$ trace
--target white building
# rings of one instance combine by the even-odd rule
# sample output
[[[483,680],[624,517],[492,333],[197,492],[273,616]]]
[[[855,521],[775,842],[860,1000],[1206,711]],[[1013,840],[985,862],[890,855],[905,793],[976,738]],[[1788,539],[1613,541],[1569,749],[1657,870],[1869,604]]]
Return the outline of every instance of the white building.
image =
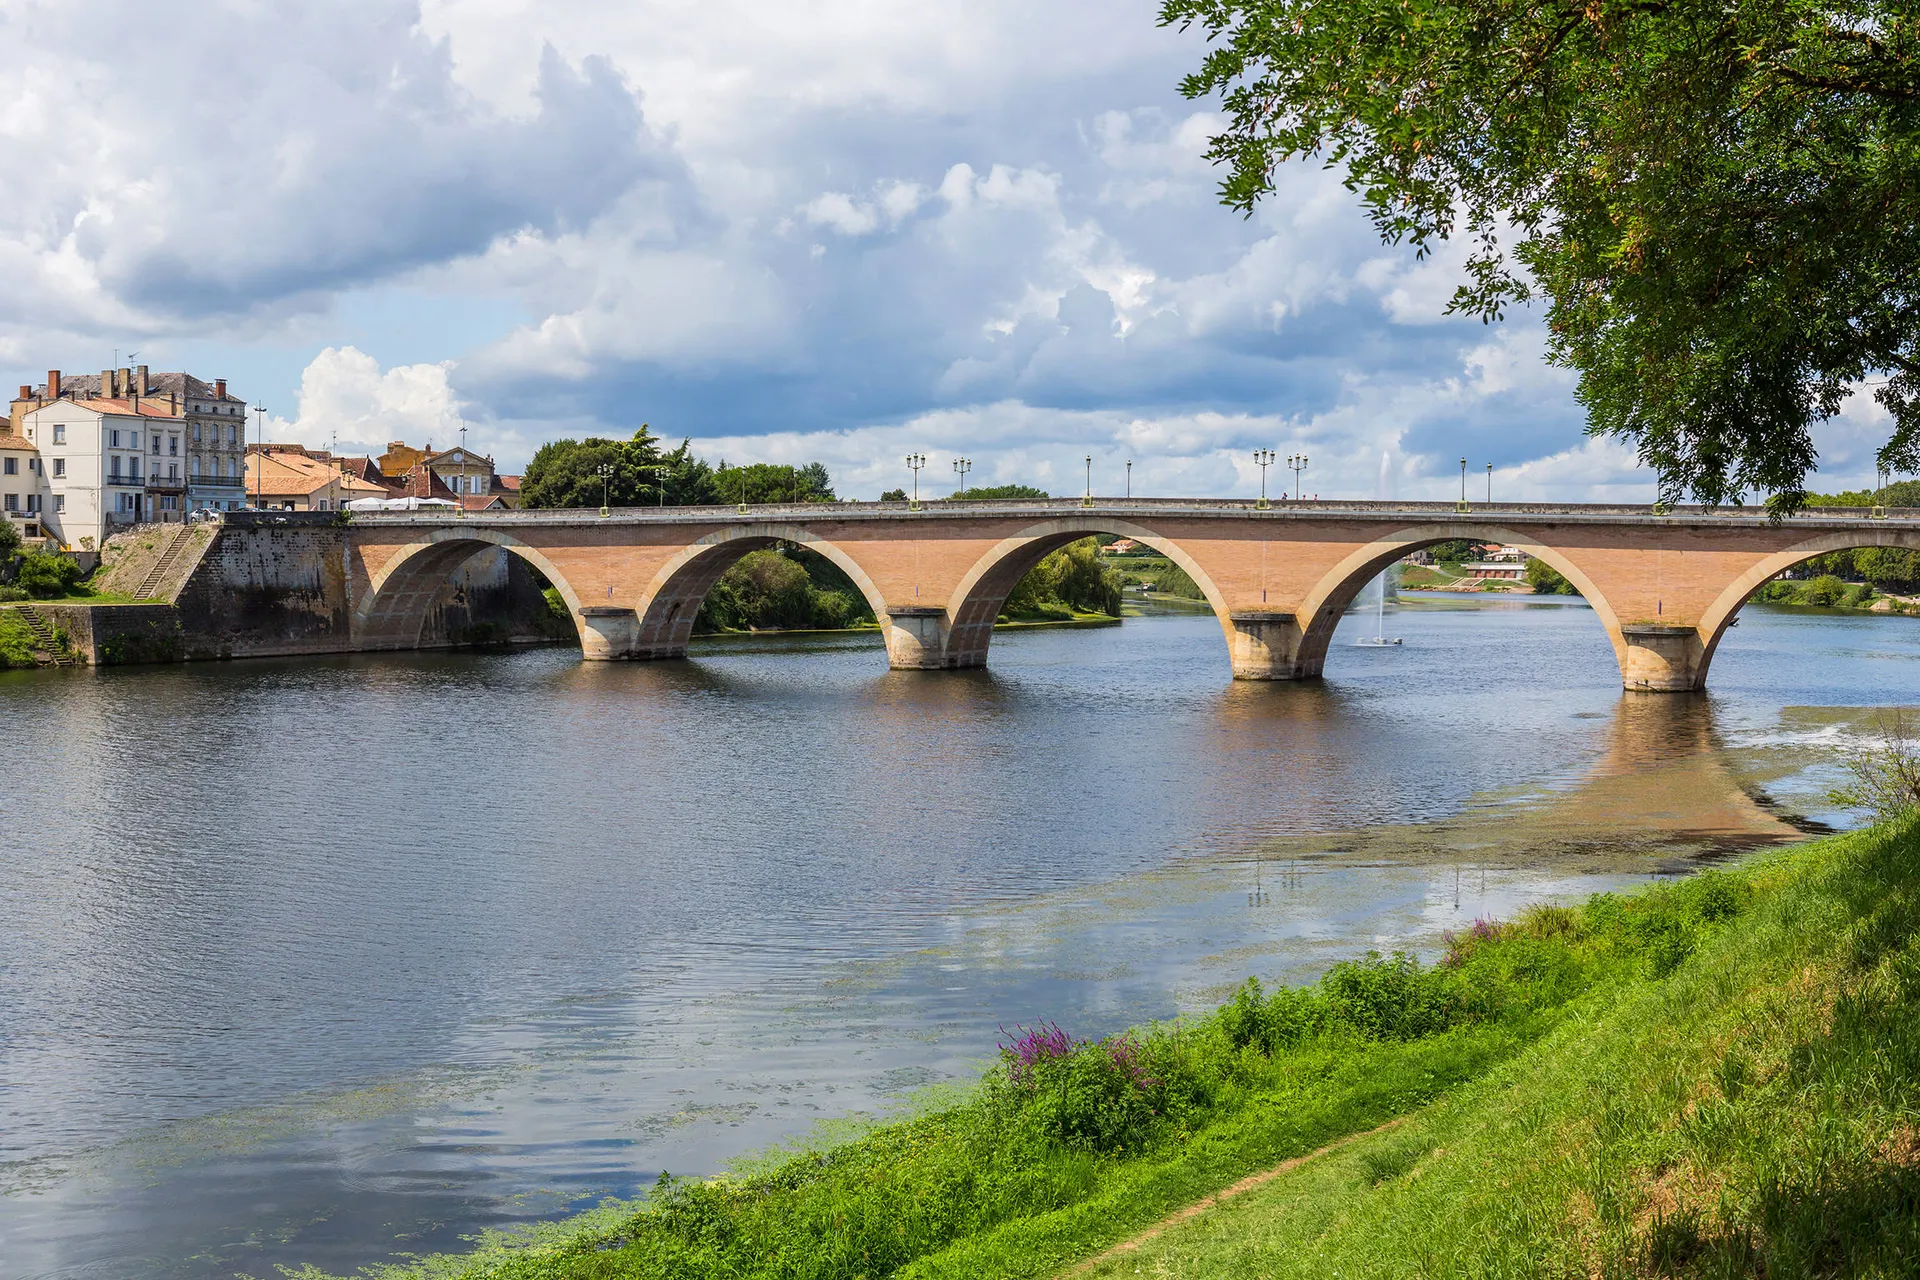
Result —
[[[55,398],[21,415],[21,433],[37,450],[50,499],[42,516],[43,533],[67,549],[97,550],[111,533],[132,524],[183,521],[187,508],[183,447],[189,443],[186,418],[177,401],[134,396],[127,399]]]
[[[22,385],[10,411],[14,429],[20,431],[25,415],[62,398],[80,401],[106,400],[140,405],[167,404],[185,421],[180,455],[162,454],[156,467],[149,453],[145,505],[152,520],[174,511],[201,508],[231,510],[245,505],[247,403],[229,394],[224,378],[210,383],[181,371],[152,374],[144,365],[75,376],[51,369],[43,386]]]
[[[5,519],[23,539],[41,537],[42,512],[50,505],[51,496],[41,472],[41,462],[37,448],[23,436],[13,434],[10,427],[0,428],[0,519]]]

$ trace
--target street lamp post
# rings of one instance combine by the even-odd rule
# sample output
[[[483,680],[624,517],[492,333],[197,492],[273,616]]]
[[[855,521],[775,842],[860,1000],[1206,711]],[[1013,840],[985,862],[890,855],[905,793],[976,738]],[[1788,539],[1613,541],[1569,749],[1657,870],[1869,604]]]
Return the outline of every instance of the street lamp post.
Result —
[[[1270,505],[1267,496],[1267,469],[1274,461],[1276,456],[1272,450],[1266,449],[1256,449],[1254,453],[1254,460],[1261,470],[1261,491],[1257,509],[1267,509]]]
[[[1126,481],[1125,496],[1130,500],[1131,493],[1130,476],[1131,476],[1132,460],[1128,459],[1125,464],[1126,470]]]
[[[917,496],[917,480],[919,470],[925,467],[927,460],[923,454],[915,452],[907,455],[906,462],[913,474],[912,498],[910,504],[910,510],[918,511],[920,507]]]
[[[1289,456],[1288,465],[1295,473],[1295,500],[1301,499],[1301,475],[1309,464],[1309,458],[1303,454]]]
[[[265,458],[264,449],[264,405],[255,405],[256,425],[255,508],[259,510],[263,506],[262,502]]]
[[[1492,463],[1486,464],[1487,480],[1487,497],[1486,501],[1490,506],[1491,500],[1491,483],[1494,467]]]
[[[611,464],[601,464],[596,470],[603,483],[603,502],[600,512],[602,518],[610,517],[610,479],[615,470]]]
[[[1470,509],[1466,498],[1466,476],[1467,460],[1464,456],[1461,460],[1461,483],[1460,498],[1456,510],[1464,512]]]
[[[960,485],[960,497],[964,498],[967,490],[967,476],[973,464],[970,458],[958,457],[953,461],[953,468],[959,477]]]
[[[1086,479],[1085,493],[1083,499],[1082,507],[1090,507],[1094,505],[1091,490],[1091,455],[1086,455],[1085,459]]]

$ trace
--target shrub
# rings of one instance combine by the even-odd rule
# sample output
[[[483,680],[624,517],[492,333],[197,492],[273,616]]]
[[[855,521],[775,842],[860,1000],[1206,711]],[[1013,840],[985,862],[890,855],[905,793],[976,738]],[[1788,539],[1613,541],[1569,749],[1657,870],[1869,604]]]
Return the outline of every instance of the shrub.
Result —
[[[1415,1038],[1445,1029],[1452,999],[1434,971],[1424,971],[1413,956],[1397,952],[1388,958],[1371,951],[1364,959],[1336,964],[1320,982],[1335,1019],[1368,1039],[1399,1040]]]
[[[1916,743],[1911,720],[1905,711],[1895,710],[1878,718],[1876,740],[1851,751],[1844,761],[1854,781],[1828,792],[1829,799],[1843,807],[1868,809],[1879,821],[1901,819],[1920,807],[1920,743]]]
[[[29,598],[27,591],[15,584],[0,585],[0,602],[11,602],[25,600]]]
[[[1800,593],[1801,600],[1808,605],[1825,606],[1836,606],[1843,602],[1847,592],[1847,584],[1833,574],[1824,574],[1809,581]]]
[[[73,559],[54,552],[36,552],[21,558],[16,580],[18,585],[34,598],[48,598],[68,595],[84,576],[80,567]]]

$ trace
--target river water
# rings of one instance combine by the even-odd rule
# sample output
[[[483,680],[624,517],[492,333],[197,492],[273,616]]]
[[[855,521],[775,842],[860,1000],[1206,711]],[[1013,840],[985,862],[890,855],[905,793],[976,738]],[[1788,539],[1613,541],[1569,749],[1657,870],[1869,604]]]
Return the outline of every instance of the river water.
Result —
[[[1920,621],[1750,608],[1719,651],[1707,698],[1622,696],[1610,646],[1578,601],[1405,598],[1385,619],[1402,646],[1359,648],[1375,618],[1349,617],[1317,684],[1235,685],[1211,615],[1146,616],[1103,630],[1006,632],[985,672],[888,673],[877,638],[711,642],[682,664],[582,664],[567,650],[293,660],[0,676],[8,758],[0,793],[0,1269],[5,1277],[223,1277],[309,1262],[336,1273],[643,1189],[658,1171],[702,1172],[840,1117],[886,1111],[916,1090],[976,1075],[1004,1026],[1047,1018],[1085,1035],[1211,1006],[1249,973],[1298,981],[1367,948],[1435,951],[1445,929],[1524,905],[1673,873],[1850,819],[1823,800],[1839,749],[1920,678]]]

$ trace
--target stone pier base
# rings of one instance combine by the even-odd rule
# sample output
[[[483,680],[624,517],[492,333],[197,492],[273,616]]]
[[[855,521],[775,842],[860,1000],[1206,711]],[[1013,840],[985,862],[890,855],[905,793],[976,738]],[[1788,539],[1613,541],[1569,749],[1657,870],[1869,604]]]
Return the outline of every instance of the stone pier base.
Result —
[[[1273,681],[1307,678],[1320,674],[1318,664],[1302,663],[1301,652],[1304,637],[1293,612],[1246,611],[1231,613],[1231,656],[1233,677],[1237,680]]]
[[[1640,623],[1623,625],[1621,631],[1626,644],[1626,654],[1622,671],[1623,686],[1627,691],[1650,692],[1691,692],[1698,688],[1704,647],[1697,629],[1691,626]]]

